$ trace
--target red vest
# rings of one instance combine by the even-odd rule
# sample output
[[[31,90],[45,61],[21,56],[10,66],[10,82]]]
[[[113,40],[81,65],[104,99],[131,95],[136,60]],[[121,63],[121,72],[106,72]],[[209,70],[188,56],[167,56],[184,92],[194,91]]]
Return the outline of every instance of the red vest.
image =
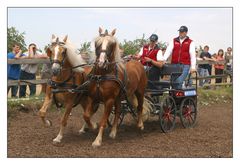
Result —
[[[191,59],[189,51],[190,49],[190,45],[192,41],[192,40],[187,37],[182,43],[181,45],[180,41],[178,36],[177,38],[174,38],[174,46],[172,54],[172,59],[171,63],[173,64],[177,64],[179,63],[187,65],[190,65],[191,63]]]
[[[154,47],[154,49],[149,50],[149,45],[145,45],[143,48],[143,53],[141,57],[141,63],[146,66],[146,65],[150,66],[152,65],[151,63],[147,63],[144,58],[145,57],[147,57],[155,61],[157,61],[157,54],[160,49],[157,45]]]

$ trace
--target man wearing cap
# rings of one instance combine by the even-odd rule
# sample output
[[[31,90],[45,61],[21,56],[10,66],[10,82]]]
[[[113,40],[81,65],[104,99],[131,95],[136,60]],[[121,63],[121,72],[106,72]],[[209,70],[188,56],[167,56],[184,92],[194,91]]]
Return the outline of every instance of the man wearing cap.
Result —
[[[23,64],[21,65],[20,80],[35,80],[36,78],[36,73],[38,69],[38,64]],[[35,43],[31,43],[28,48],[28,51],[24,53],[26,56],[26,58],[48,58],[48,56],[39,52]],[[27,85],[22,85],[20,86],[19,97],[26,97],[26,89]],[[36,94],[36,86],[35,84],[31,84],[30,86],[29,84],[30,94],[31,96]]]
[[[150,40],[149,44],[143,46],[140,51],[138,55],[135,56],[136,59],[140,59],[142,64],[143,64],[145,69],[146,69],[148,65],[150,69],[149,72],[149,80],[150,80],[154,81],[159,80],[159,76],[157,76],[153,73],[159,69],[156,68],[161,67],[162,67],[162,60],[160,63],[159,60],[160,60],[164,57],[163,56],[162,52],[157,44],[158,38],[159,37],[155,34],[152,34],[149,39]]]
[[[171,54],[172,56],[171,62],[173,65],[177,65],[182,67],[183,68],[183,72],[175,81],[179,85],[175,85],[174,88],[179,89],[183,88],[182,87],[183,82],[186,78],[188,76],[189,72],[192,73],[196,71],[196,62],[195,49],[195,45],[193,41],[187,36],[188,30],[189,29],[185,26],[181,26],[179,30],[179,36],[175,38],[170,42],[169,41],[169,46],[168,46],[166,51],[163,57],[163,61],[166,61]]]

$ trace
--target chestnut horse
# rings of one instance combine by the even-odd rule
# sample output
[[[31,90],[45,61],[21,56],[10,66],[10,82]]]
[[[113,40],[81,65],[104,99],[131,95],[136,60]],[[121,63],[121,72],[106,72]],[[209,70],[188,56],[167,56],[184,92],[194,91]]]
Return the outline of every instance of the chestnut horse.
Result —
[[[46,112],[52,103],[53,98],[59,103],[64,104],[66,110],[65,111],[63,116],[61,120],[61,124],[59,133],[53,141],[53,144],[60,143],[63,136],[64,127],[67,125],[67,121],[70,114],[73,106],[77,104],[81,104],[84,110],[86,106],[86,102],[84,100],[84,94],[77,92],[71,92],[71,89],[75,88],[83,84],[86,80],[88,75],[92,69],[92,66],[78,67],[73,67],[76,66],[83,65],[87,63],[81,58],[81,55],[76,54],[76,50],[71,43],[67,41],[67,36],[62,40],[58,37],[52,35],[52,39],[50,48],[48,48],[47,53],[50,58],[52,62],[52,70],[53,74],[52,81],[52,85],[47,85],[46,93],[44,102],[42,107],[39,112],[39,114],[45,126],[50,126],[51,122],[45,119]],[[53,97],[52,90],[52,86],[53,88],[55,84],[55,88],[61,92],[54,94],[55,96]],[[80,133],[84,133],[85,123],[79,132]],[[98,125],[93,124],[91,129],[96,129]],[[95,112],[97,108],[95,105],[93,112]]]
[[[88,96],[86,100],[87,104],[84,115],[85,122],[90,126],[92,125],[90,119],[92,114],[93,107],[91,107],[101,101],[104,105],[104,113],[101,119],[99,126],[99,131],[97,136],[95,140],[92,144],[93,147],[101,146],[103,133],[109,116],[114,106],[115,112],[115,116],[112,128],[109,136],[112,138],[116,137],[118,122],[120,111],[121,100],[126,99],[123,94],[125,90],[127,98],[136,109],[137,109],[138,115],[137,127],[143,130],[144,126],[142,116],[143,107],[144,99],[144,93],[147,82],[147,77],[143,67],[141,63],[137,61],[130,61],[125,64],[123,64],[119,51],[119,44],[114,36],[116,29],[113,30],[109,35],[107,31],[103,32],[101,28],[99,28],[99,35],[95,41],[95,49],[96,59],[94,68],[92,72],[92,80],[89,86],[88,92]]]

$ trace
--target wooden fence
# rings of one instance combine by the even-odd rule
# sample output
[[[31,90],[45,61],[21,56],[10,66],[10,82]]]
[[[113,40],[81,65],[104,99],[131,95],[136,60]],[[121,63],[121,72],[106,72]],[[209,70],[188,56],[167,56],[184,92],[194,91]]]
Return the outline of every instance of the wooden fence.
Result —
[[[50,60],[48,59],[8,59],[8,64],[41,64],[50,63]],[[24,85],[33,83],[34,84],[42,84],[47,83],[48,79],[39,79],[35,80],[8,80],[8,86],[19,85]],[[219,77],[220,78],[225,78],[225,79],[229,76],[233,76],[228,73],[224,73],[223,75],[215,75],[204,77],[198,77],[198,80],[209,78],[207,79],[214,79]],[[197,60],[197,64],[226,64],[226,61],[219,61],[219,62],[203,60],[199,60],[198,62]],[[211,84],[214,85],[230,85],[233,83],[223,83],[221,84]],[[230,59],[233,57],[227,57]]]

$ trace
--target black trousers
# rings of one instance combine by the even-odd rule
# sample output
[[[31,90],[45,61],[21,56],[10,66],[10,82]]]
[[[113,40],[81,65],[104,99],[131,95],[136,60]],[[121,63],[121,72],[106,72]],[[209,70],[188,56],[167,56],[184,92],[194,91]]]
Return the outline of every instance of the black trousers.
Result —
[[[215,68],[215,75],[222,75],[223,73],[223,69],[219,69]],[[216,83],[222,83],[222,78],[216,78]]]
[[[36,75],[31,73],[26,72],[22,70],[21,71],[20,76],[20,80],[34,80],[36,79]],[[26,97],[26,89],[27,85],[22,85],[20,86],[19,97]],[[30,84],[32,85],[29,85],[30,92],[30,96],[35,95],[36,93],[36,85],[34,84]]]
[[[150,82],[153,81],[160,81],[161,69],[155,66],[152,66],[147,72],[148,76],[147,74],[148,78],[148,80],[151,80],[149,81],[148,81],[147,88],[152,89],[156,89],[156,87]]]

